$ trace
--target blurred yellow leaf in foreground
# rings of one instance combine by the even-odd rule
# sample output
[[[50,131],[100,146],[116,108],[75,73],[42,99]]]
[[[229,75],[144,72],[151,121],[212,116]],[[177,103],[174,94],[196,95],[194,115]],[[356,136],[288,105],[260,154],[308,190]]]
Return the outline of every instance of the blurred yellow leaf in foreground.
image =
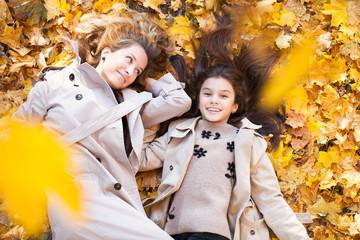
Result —
[[[269,82],[264,88],[263,95],[263,103],[265,107],[270,108],[275,108],[279,105],[280,101],[287,93],[289,91],[296,87],[297,83],[302,80],[304,76],[310,69],[310,64],[313,56],[315,52],[314,49],[314,40],[310,38],[304,41],[299,47],[295,47],[289,54],[285,61],[285,66],[280,66],[278,70],[274,73]]]
[[[50,193],[58,195],[67,205],[77,213],[80,207],[79,203],[80,193],[78,188],[75,184],[70,173],[66,170],[69,166],[70,160],[70,155],[53,136],[40,126],[33,127],[29,127],[13,121],[9,121],[6,125],[1,128],[0,150],[1,154],[0,163],[0,194],[3,198],[6,207],[11,216],[22,225],[31,233],[36,234],[40,233],[43,225],[47,220],[47,198],[46,194]]]

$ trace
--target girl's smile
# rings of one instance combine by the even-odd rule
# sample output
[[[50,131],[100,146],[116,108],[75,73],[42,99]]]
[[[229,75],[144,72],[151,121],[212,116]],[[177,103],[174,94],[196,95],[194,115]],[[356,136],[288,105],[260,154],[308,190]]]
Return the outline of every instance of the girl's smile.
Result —
[[[229,81],[222,77],[212,77],[204,81],[200,91],[199,104],[199,108],[202,115],[202,118],[211,122],[227,122],[231,114],[235,112],[239,105],[234,103],[235,99],[235,92],[232,86]]]

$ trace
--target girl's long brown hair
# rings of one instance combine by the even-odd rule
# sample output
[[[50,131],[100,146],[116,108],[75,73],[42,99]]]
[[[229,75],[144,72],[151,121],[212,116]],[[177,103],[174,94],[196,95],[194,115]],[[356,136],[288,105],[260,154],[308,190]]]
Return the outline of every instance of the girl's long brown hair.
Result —
[[[234,27],[230,22],[229,18],[223,17],[220,22],[220,25],[215,30],[205,33],[201,39],[198,47],[194,46],[195,52],[195,59],[192,74],[188,81],[186,90],[193,101],[193,106],[185,116],[190,117],[199,116],[198,103],[199,92],[204,81],[211,77],[222,77],[228,80],[234,88],[236,97],[235,101],[239,106],[238,110],[230,116],[228,123],[238,126],[243,118],[247,118],[252,122],[263,126],[257,131],[263,135],[273,135],[270,141],[273,149],[277,148],[281,131],[281,126],[284,120],[283,116],[276,110],[270,110],[262,108],[261,103],[261,92],[269,77],[271,69],[278,58],[277,54],[273,51],[269,49],[260,56],[251,44],[242,43],[240,52],[236,53],[229,46],[234,33],[233,31]]]

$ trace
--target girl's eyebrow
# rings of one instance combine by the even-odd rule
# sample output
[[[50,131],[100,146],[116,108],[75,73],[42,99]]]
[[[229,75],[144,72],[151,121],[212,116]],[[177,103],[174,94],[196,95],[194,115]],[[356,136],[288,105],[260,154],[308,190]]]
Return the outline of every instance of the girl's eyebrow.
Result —
[[[227,89],[223,89],[219,91],[223,92],[227,92],[231,93],[231,91]],[[207,87],[205,87],[201,90],[213,90]]]

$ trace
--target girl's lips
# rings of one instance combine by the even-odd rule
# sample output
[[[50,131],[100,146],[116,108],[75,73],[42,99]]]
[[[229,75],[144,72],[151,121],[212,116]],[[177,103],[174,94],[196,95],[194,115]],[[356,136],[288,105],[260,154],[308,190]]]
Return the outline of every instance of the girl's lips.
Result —
[[[213,107],[209,107],[205,109],[208,111],[213,112],[220,112],[221,110],[221,109]]]

